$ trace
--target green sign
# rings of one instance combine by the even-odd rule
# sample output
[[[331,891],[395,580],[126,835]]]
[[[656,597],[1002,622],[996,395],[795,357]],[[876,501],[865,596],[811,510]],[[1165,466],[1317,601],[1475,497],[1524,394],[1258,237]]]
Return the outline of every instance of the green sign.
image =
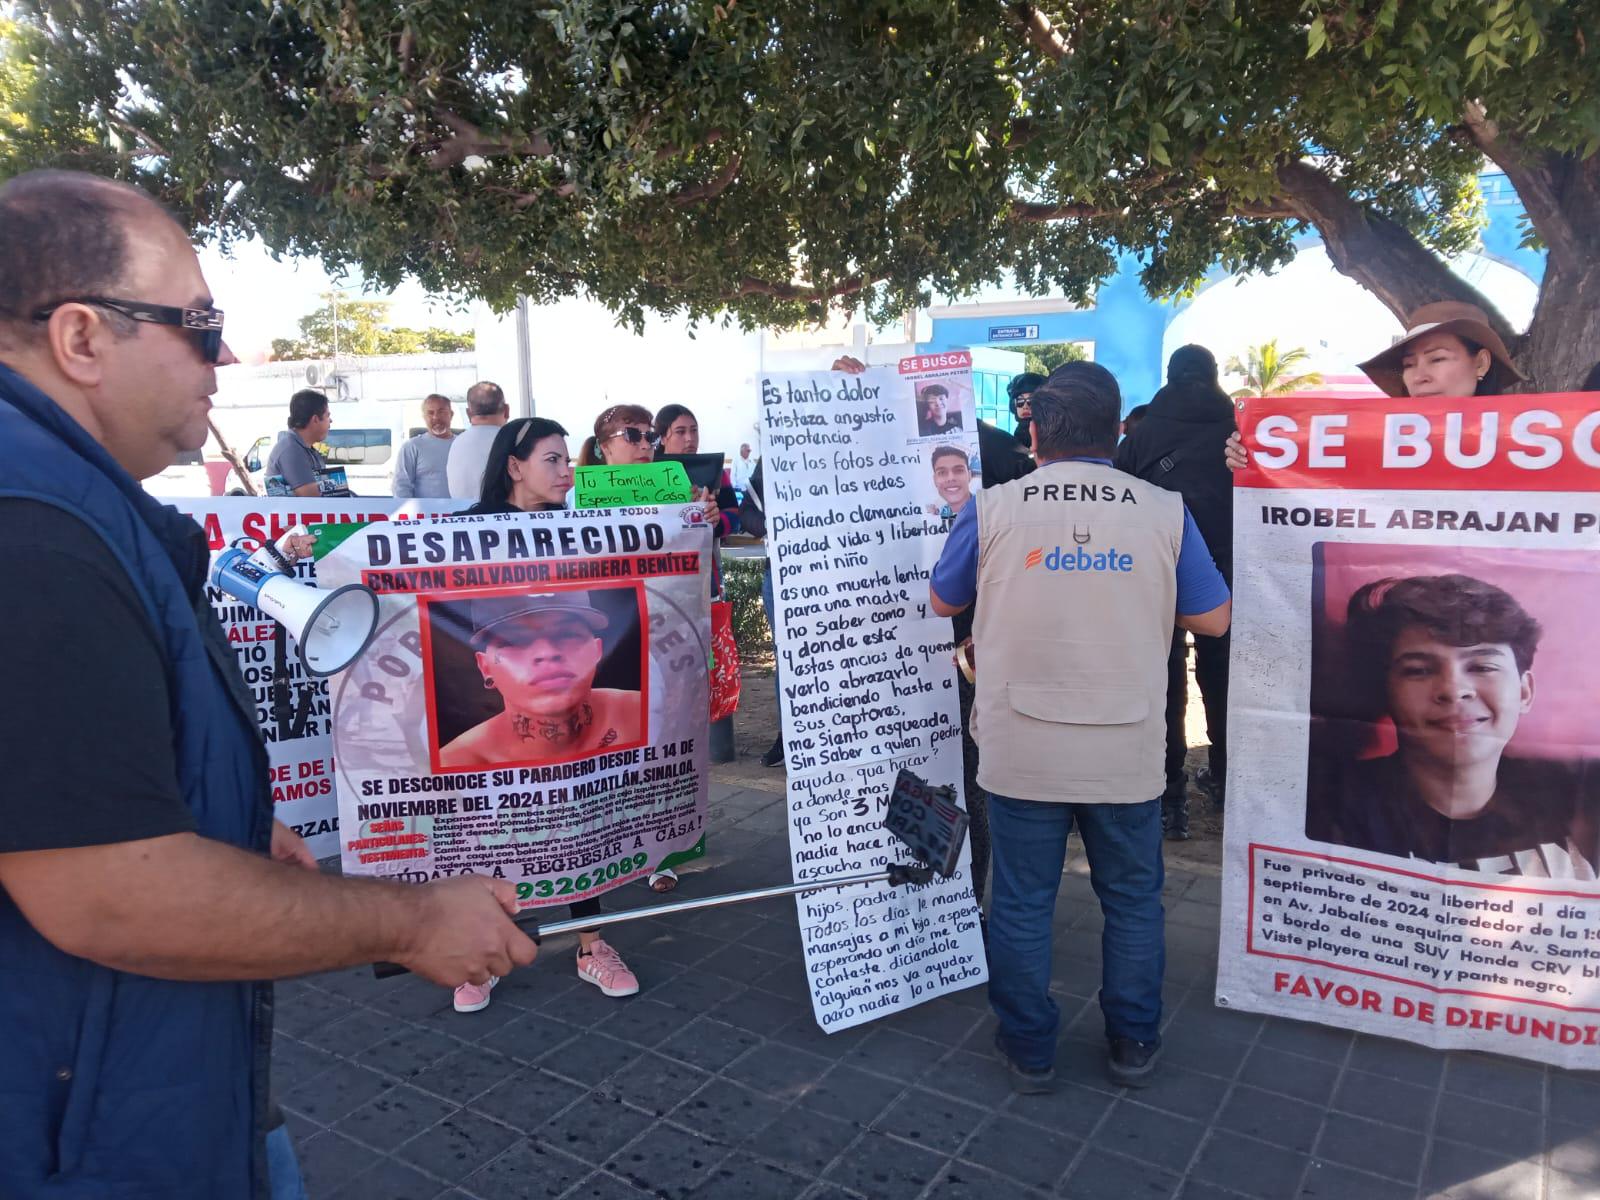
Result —
[[[321,523],[311,525],[307,528],[316,538],[313,554],[315,560],[320,560],[339,547],[347,539],[355,533],[371,524],[368,520],[359,522]]]
[[[676,462],[654,462],[634,465],[600,465],[580,467],[575,470],[576,509],[646,506],[686,503],[693,501],[693,491],[683,466]]]

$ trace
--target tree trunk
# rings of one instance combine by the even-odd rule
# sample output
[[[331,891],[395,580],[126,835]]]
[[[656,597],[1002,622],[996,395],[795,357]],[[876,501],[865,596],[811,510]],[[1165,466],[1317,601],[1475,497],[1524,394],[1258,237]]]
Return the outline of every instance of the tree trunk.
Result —
[[[1552,258],[1548,263],[1532,322],[1516,359],[1518,367],[1531,378],[1527,390],[1554,392],[1578,390],[1588,372],[1600,361],[1600,258],[1577,264],[1559,263]]]

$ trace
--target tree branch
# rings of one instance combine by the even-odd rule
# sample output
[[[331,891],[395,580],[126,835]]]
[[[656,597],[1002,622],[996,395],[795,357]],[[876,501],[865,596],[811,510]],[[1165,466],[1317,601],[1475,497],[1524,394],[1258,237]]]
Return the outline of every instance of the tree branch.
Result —
[[[1044,222],[1073,219],[1089,219],[1125,216],[1128,210],[1127,206],[1119,208],[1084,204],[1049,204],[1013,201],[1009,212],[1012,219],[1027,222]],[[1220,215],[1252,219],[1298,219],[1301,215],[1285,201],[1263,203],[1232,201],[1219,197],[1213,201],[1206,198],[1176,196],[1158,203],[1156,207],[1176,207],[1185,204],[1209,203]]]
[[[452,131],[452,136],[439,143],[429,157],[429,167],[438,170],[459,166],[467,157],[517,156],[522,157],[550,157],[554,151],[552,144],[541,135],[521,139],[510,137],[493,137],[485,135],[480,129],[457,114],[446,110],[438,112],[438,119]]]
[[[1334,267],[1376,295],[1403,324],[1410,313],[1425,304],[1446,300],[1469,303],[1484,309],[1491,325],[1515,353],[1520,340],[1515,329],[1484,295],[1450,270],[1445,261],[1421,244],[1413,234],[1398,223],[1361,205],[1335,180],[1309,162],[1294,160],[1281,163],[1276,172],[1284,200],[1298,217],[1318,229]]]
[[[1557,193],[1556,176],[1562,157],[1554,153],[1531,150],[1515,135],[1503,130],[1490,118],[1481,102],[1474,100],[1464,106],[1464,129],[1474,145],[1506,172],[1536,231],[1547,247],[1551,256],[1569,265],[1576,265],[1585,254],[1584,241],[1568,217]]]
[[[1057,31],[1048,17],[1033,3],[1019,2],[1011,5],[1012,16],[1021,27],[1030,43],[1037,49],[1055,62],[1062,62],[1070,53],[1070,47]]]
[[[680,207],[687,207],[717,197],[733,183],[742,169],[742,160],[738,153],[730,154],[727,164],[711,179],[703,183],[689,186],[682,189],[671,198],[671,203]]]

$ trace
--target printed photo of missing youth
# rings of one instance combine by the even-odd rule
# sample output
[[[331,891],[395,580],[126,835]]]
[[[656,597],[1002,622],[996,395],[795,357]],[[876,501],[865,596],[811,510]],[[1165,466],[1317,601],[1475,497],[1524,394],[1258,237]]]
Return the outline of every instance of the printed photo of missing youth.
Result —
[[[974,470],[967,451],[963,447],[942,443],[934,448],[929,458],[934,499],[925,506],[927,514],[951,522],[973,498]]]
[[[953,379],[937,379],[917,383],[915,388],[916,406],[917,436],[922,437],[957,435],[963,430],[964,415],[970,407],[971,391],[967,376],[960,380]]]
[[[634,584],[615,587],[553,588],[535,594],[488,593],[448,600],[419,598],[434,770],[561,763],[643,743],[646,735],[645,650],[640,591]]]
[[[1595,557],[1575,552],[1321,543],[1315,546],[1311,723],[1305,834],[1320,842],[1487,873],[1595,881],[1600,861],[1600,748],[1593,732],[1593,681],[1600,670],[1600,642],[1591,636]]]

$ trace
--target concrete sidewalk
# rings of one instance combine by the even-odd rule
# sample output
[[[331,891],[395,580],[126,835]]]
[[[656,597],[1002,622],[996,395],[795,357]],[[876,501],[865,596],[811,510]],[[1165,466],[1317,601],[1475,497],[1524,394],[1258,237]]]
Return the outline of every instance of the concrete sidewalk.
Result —
[[[915,1197],[1254,1198],[1560,1200],[1600,1197],[1600,1079],[1477,1054],[1440,1053],[1318,1026],[1218,1010],[1212,1003],[1219,907],[1216,878],[1169,870],[1167,1019],[1161,1080],[1140,1093],[1108,1084],[1097,1004],[1100,918],[1079,856],[1062,877],[1054,978],[1065,1021],[1054,1096],[1013,1097],[989,1050],[993,1027],[983,989],[971,989],[842,1033],[823,1035],[811,1016],[792,899],[726,908],[622,926],[611,937],[644,985],[639,997],[610,1001],[574,977],[572,937],[546,941],[538,964],[501,982],[487,1011],[457,1015],[446,992],[412,977],[380,982],[362,969],[280,986],[274,1077],[313,1200],[539,1197],[612,1200],[689,1196],[733,1200],[908,1200]],[[708,859],[676,891],[687,898],[788,881],[788,853],[780,793],[713,786]],[[605,897],[611,909],[655,901],[641,885]]]

